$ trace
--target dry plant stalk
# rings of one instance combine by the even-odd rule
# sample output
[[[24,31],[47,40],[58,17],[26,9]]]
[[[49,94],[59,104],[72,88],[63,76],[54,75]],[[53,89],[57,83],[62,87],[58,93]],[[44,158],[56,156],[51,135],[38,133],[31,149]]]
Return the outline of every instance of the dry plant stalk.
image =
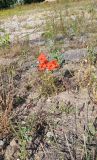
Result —
[[[11,97],[9,93],[9,95],[7,105],[7,107],[3,113],[2,114],[1,119],[0,117],[1,121],[0,119],[1,123],[1,127],[2,131],[5,130],[3,131],[7,131],[9,127],[9,117],[13,107],[13,102],[12,95]]]
[[[2,80],[1,84],[2,82],[0,97],[0,113],[1,111],[0,116],[0,124],[1,122],[0,127],[0,136],[3,135],[7,135],[5,134],[9,133],[10,129],[9,124],[9,120],[12,113],[13,105],[13,84],[11,80],[8,84],[10,86],[8,92],[7,89],[3,82],[3,79],[1,78],[2,79],[1,82]]]

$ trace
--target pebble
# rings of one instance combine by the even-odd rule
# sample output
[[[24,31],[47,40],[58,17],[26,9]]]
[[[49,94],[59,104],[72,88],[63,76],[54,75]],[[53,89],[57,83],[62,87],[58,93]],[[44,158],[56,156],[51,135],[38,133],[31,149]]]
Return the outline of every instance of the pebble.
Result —
[[[1,149],[4,145],[4,141],[2,140],[0,140],[0,147]]]
[[[49,98],[48,97],[47,102],[51,102],[51,99]]]
[[[23,124],[23,125],[27,123],[24,121],[22,121],[21,124]]]
[[[47,135],[48,138],[54,137],[54,134],[52,132],[48,132]]]

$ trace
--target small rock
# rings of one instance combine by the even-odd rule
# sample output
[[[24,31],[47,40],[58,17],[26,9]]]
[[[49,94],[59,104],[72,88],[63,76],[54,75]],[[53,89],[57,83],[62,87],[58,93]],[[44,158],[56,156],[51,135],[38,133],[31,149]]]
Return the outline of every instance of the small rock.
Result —
[[[8,146],[5,153],[5,160],[11,160],[14,154],[18,149],[19,147],[18,142],[17,144],[15,139],[14,139],[10,142],[10,146],[9,144]]]
[[[17,144],[15,139],[14,139],[10,142],[10,146],[13,147],[18,147],[18,144]]]
[[[51,102],[51,99],[49,98],[48,97],[47,102]]]
[[[24,121],[22,121],[21,124],[23,124],[23,125],[27,123]]]
[[[47,137],[50,138],[54,137],[54,134],[51,132],[47,132]]]
[[[55,40],[58,41],[64,40],[64,35],[59,34],[59,35],[56,36]]]
[[[71,19],[74,21],[75,21],[77,17],[75,16],[77,15],[71,15]]]
[[[3,148],[4,144],[4,141],[2,140],[0,140],[0,148]]]
[[[14,152],[14,148],[9,145],[6,150],[5,155],[5,160],[11,160],[13,156]]]

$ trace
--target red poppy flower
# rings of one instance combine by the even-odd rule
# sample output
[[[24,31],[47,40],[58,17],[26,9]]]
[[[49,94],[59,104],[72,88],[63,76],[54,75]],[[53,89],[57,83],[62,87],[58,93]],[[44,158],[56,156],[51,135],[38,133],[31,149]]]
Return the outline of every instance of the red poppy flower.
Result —
[[[44,71],[46,69],[47,65],[47,63],[40,63],[38,67],[40,71]]]
[[[53,60],[47,63],[47,69],[51,71],[51,70],[55,70],[54,69],[59,67],[59,65],[57,61],[58,60]]]
[[[47,59],[44,53],[41,53],[38,58],[38,61],[41,63],[43,63],[47,62]]]

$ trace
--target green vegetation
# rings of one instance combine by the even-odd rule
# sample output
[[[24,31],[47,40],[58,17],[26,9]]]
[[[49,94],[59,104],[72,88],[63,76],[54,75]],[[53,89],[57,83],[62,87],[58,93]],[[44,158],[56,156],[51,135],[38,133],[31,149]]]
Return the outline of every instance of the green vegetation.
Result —
[[[7,0],[9,1],[5,0],[0,0],[0,9],[4,8],[8,8],[12,6],[16,3],[17,0]]]
[[[31,4],[32,2],[36,3],[34,2],[42,2],[44,0],[24,0],[24,4]]]
[[[19,0],[21,1],[15,0],[7,0],[9,1],[5,0],[0,0],[0,9],[6,8],[10,8],[15,6],[17,4],[21,5],[22,4],[29,4],[35,2],[33,3],[38,2],[42,2],[42,0]]]

